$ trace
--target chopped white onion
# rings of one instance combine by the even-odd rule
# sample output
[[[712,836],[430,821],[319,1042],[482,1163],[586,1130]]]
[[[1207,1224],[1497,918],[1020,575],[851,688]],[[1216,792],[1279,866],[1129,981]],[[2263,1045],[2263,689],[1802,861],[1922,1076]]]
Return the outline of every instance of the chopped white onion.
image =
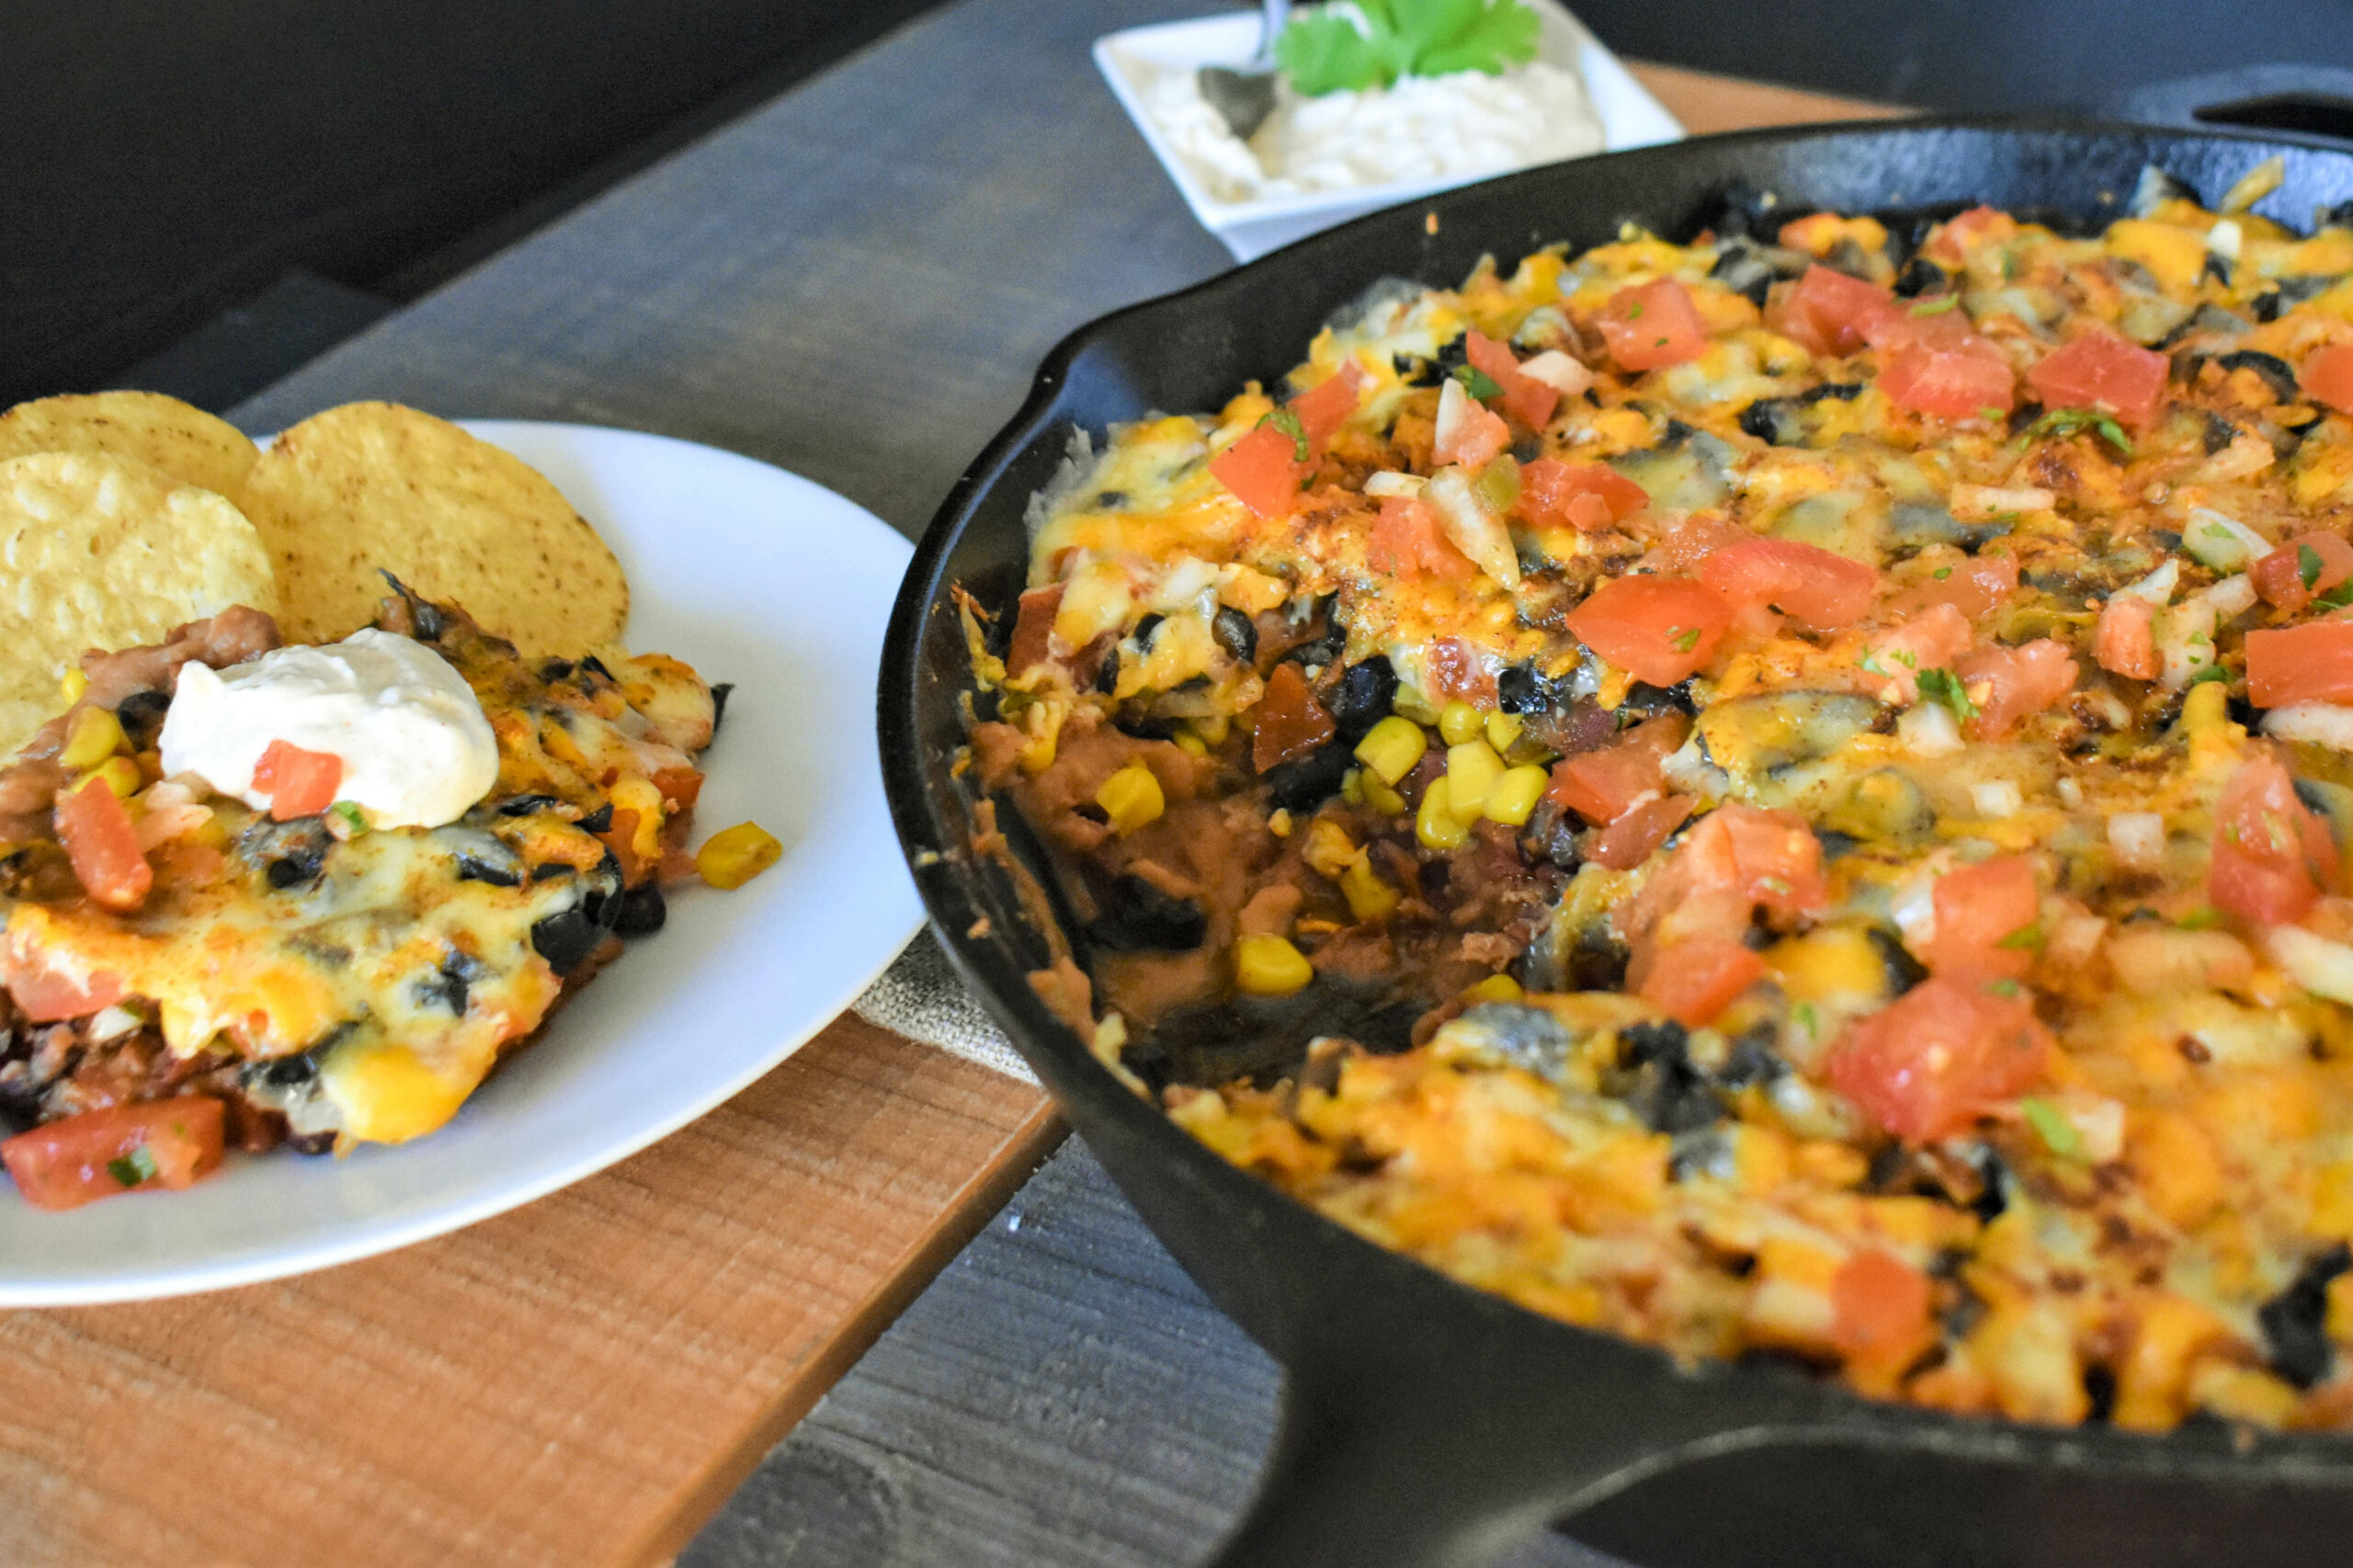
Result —
[[[1519,368],[1522,373],[1557,391],[1565,397],[1582,395],[1593,383],[1593,375],[1588,368],[1564,352],[1555,349],[1540,353],[1522,362]]]
[[[1955,516],[1965,520],[1980,520],[1998,515],[2048,510],[2056,506],[2056,495],[2049,489],[2031,487],[1997,487],[1958,483],[1951,487],[1948,500]]]
[[[2271,541],[2252,528],[2210,507],[2191,507],[2182,533],[2184,549],[2211,569],[2224,573],[2239,571],[2273,549]]]
[[[1916,704],[1904,711],[1898,719],[1896,727],[1899,743],[1910,754],[1926,758],[1948,756],[1963,749],[1964,743],[1951,711],[1939,703],[1930,702]]]
[[[2272,710],[2266,716],[2261,726],[2264,733],[2279,739],[2318,744],[2336,750],[2353,752],[2353,709],[2333,703],[2314,701],[2290,705]]]
[[[2297,926],[2281,925],[2269,927],[2262,938],[2269,956],[2289,976],[2313,994],[2353,1006],[2353,947],[2329,940]]]
[[[2157,812],[2131,812],[2111,813],[2108,822],[2108,835],[2110,847],[2119,863],[2131,869],[2153,870],[2162,866],[2165,855],[2167,837],[2164,817]]]
[[[1423,476],[1390,471],[1381,471],[1368,476],[1363,486],[1365,494],[1378,499],[1415,496],[1421,493],[1427,482]]]
[[[2117,593],[2142,598],[2161,608],[2168,604],[2178,583],[2180,569],[2178,560],[2168,557],[2160,566],[2138,582],[2120,589]]]
[[[2242,573],[2223,578],[2202,590],[2199,597],[2213,607],[2221,619],[2232,619],[2252,608],[2259,596],[2248,574]]]
[[[2206,239],[2209,251],[2225,260],[2235,261],[2240,255],[2243,240],[2243,231],[2240,224],[2232,220],[2224,220],[2215,223],[2209,231]]]
[[[1506,524],[1484,511],[1472,489],[1470,477],[1461,468],[1449,466],[1429,478],[1422,494],[1436,509],[1451,541],[1461,552],[1505,587],[1517,589],[1520,581],[1516,551]],[[1449,388],[1460,387],[1458,382],[1448,381]]]
[[[1971,785],[1971,793],[1973,808],[1982,818],[1996,819],[2014,815],[2023,808],[2022,791],[2016,782],[2008,780],[1991,780]]]
[[[2056,781],[2055,791],[2063,805],[2071,809],[2079,808],[2084,802],[2084,795],[2079,782],[2072,778],[2062,778]]]

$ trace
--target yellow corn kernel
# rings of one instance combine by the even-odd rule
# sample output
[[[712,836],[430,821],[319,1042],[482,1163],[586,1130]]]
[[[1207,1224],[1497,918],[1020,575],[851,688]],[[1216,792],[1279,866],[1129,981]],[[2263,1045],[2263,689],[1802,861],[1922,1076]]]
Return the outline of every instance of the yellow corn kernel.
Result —
[[[1268,817],[1267,825],[1277,838],[1288,838],[1293,830],[1294,823],[1290,812],[1286,808],[1278,808]]]
[[[61,689],[64,705],[70,707],[85,694],[88,683],[87,678],[83,671],[76,667],[66,670],[61,681]]]
[[[1438,721],[1439,711],[1418,688],[1409,682],[1401,680],[1392,702],[1392,711],[1416,723],[1434,725]]]
[[[1489,976],[1462,992],[1463,998],[1473,1003],[1511,1003],[1522,1000],[1525,994],[1523,988],[1507,974],[1496,973]]]
[[[1511,826],[1524,825],[1550,782],[1550,771],[1540,767],[1530,765],[1506,768],[1491,789],[1483,813],[1491,820]]]
[[[1097,791],[1096,803],[1103,809],[1115,831],[1123,837],[1159,818],[1165,809],[1165,796],[1157,778],[1146,765],[1135,761],[1111,775]]]
[[[1449,809],[1463,822],[1475,821],[1483,812],[1489,795],[1505,772],[1501,759],[1483,739],[1475,738],[1449,747],[1447,778]]]
[[[1247,936],[1237,938],[1233,948],[1236,984],[1245,994],[1263,996],[1288,996],[1304,988],[1313,978],[1313,969],[1306,958],[1288,938],[1273,936]]]
[[[1174,736],[1175,744],[1188,754],[1198,758],[1206,758],[1209,754],[1209,747],[1199,736],[1189,728],[1176,730]]]
[[[145,782],[135,761],[128,756],[117,756],[108,758],[86,775],[102,780],[120,799],[127,800],[144,787]]]
[[[1196,733],[1207,745],[1213,746],[1222,744],[1230,732],[1232,722],[1228,715],[1215,714],[1189,720],[1188,728]]]
[[[1521,737],[1526,723],[1519,715],[1499,711],[1486,717],[1483,731],[1490,745],[1499,753],[1507,753]]]
[[[610,801],[616,811],[629,811],[636,812],[630,846],[640,859],[657,860],[661,852],[661,835],[664,824],[664,800],[659,789],[647,778],[630,777],[620,779],[610,790]]]
[[[707,840],[696,855],[697,870],[707,884],[722,889],[736,889],[777,862],[783,849],[780,841],[750,821],[718,832]]]
[[[1405,814],[1409,808],[1404,797],[1369,771],[1362,776],[1360,788],[1364,803],[1383,813],[1393,816]]]
[[[1454,700],[1447,703],[1440,712],[1438,724],[1441,736],[1449,745],[1460,745],[1482,734],[1484,721],[1479,711],[1467,702]]]
[[[1401,902],[1402,894],[1370,867],[1368,858],[1360,853],[1342,871],[1337,881],[1354,918],[1361,924],[1384,919]]]
[[[1359,858],[1359,850],[1347,833],[1338,823],[1327,817],[1318,817],[1310,824],[1302,849],[1302,858],[1308,866],[1325,877],[1337,881],[1349,865]]]
[[[1461,847],[1469,838],[1468,825],[1457,817],[1450,806],[1448,778],[1441,778],[1432,781],[1425,792],[1416,816],[1415,834],[1420,843],[1430,849],[1444,850]]]
[[[89,769],[127,746],[127,739],[114,711],[94,706],[81,709],[72,721],[65,744],[56,758],[62,766],[75,771]]]
[[[1428,747],[1427,736],[1417,722],[1394,713],[1379,721],[1357,745],[1353,755],[1381,784],[1392,787],[1418,764]]]
[[[1364,779],[1363,770],[1359,767],[1347,769],[1343,776],[1340,791],[1342,800],[1349,805],[1360,805],[1364,803],[1363,783]]]

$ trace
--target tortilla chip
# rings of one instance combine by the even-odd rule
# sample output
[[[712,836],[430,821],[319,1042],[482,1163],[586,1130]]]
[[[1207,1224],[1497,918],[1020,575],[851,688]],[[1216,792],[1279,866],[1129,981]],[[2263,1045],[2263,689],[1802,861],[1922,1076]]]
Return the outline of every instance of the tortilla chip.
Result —
[[[0,416],[0,459],[48,451],[101,452],[146,463],[178,483],[197,486],[239,501],[244,482],[260,454],[254,443],[232,425],[200,409],[160,393],[120,391],[91,394],[59,395],[17,404]]]
[[[231,502],[206,489],[175,483],[143,463],[97,452],[51,452],[0,460],[0,755],[12,754],[64,705],[60,681],[86,650],[115,650],[161,641],[174,626],[241,604],[274,613],[279,601],[267,552],[256,529]]]
[[[530,655],[574,655],[619,638],[629,609],[628,587],[611,551],[548,480],[519,460],[438,418],[396,404],[363,402],[325,411],[283,432],[255,467],[246,485],[247,510],[271,554],[284,605],[281,623],[290,642],[332,642],[370,622],[387,589],[380,572],[388,570],[426,598],[454,603]]]

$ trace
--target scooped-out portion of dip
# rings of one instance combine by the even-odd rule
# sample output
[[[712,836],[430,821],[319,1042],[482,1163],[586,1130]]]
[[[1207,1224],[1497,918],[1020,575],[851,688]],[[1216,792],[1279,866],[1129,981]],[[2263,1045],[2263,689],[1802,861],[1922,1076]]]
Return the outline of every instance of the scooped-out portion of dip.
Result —
[[[2279,182],[2275,163],[2208,208],[2157,171],[2106,229],[2070,235],[1985,207],[1894,220],[1742,203],[1687,244],[1636,231],[1575,256],[1555,246],[1443,290],[1383,281],[1336,315],[1281,387],[1243,389],[1221,410],[1116,426],[1034,502],[1031,574],[1017,607],[966,603],[978,691],[966,765],[1051,847],[1077,917],[1073,956],[1036,983],[1105,1062],[1209,1146],[1367,1236],[1555,1318],[1648,1341],[1682,1359],[1793,1355],[1870,1396],[2023,1421],[2164,1429],[2200,1413],[2265,1428],[2353,1426],[2353,213],[2325,211],[2306,234],[2248,210]]]

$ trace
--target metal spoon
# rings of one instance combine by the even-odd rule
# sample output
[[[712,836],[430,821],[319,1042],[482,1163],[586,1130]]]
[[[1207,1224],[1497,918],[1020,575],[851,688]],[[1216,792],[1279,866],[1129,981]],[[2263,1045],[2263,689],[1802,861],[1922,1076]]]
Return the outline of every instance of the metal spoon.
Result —
[[[1263,18],[1258,49],[1242,67],[1203,66],[1197,71],[1197,84],[1203,97],[1220,115],[1237,137],[1246,141],[1270,115],[1276,103],[1274,46],[1288,21],[1291,0],[1262,0]]]

